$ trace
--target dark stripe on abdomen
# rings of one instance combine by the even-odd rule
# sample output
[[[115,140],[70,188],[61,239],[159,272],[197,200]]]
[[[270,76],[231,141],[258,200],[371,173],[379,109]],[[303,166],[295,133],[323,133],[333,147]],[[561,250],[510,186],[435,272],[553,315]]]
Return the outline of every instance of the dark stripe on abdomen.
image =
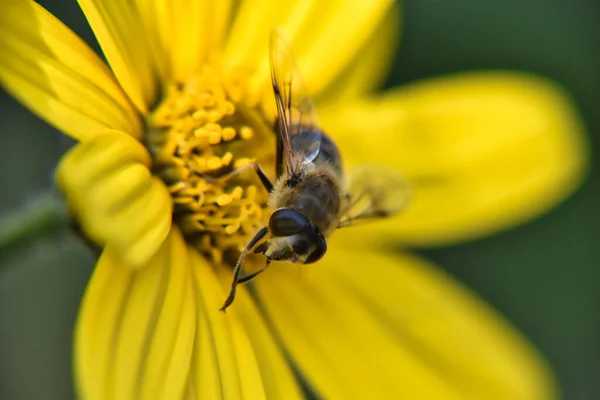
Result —
[[[327,134],[317,127],[309,126],[304,126],[301,130],[290,137],[292,150],[293,151],[303,150],[309,148],[311,144],[318,140],[321,141],[319,152],[317,157],[314,161],[315,164],[321,164],[327,161],[340,175],[342,172],[342,164],[341,155],[335,143],[329,138]]]
[[[294,199],[292,207],[303,214],[323,231],[327,230],[330,223],[339,213],[341,200],[339,194],[331,183],[321,175],[310,175],[303,180],[298,188],[298,196]]]

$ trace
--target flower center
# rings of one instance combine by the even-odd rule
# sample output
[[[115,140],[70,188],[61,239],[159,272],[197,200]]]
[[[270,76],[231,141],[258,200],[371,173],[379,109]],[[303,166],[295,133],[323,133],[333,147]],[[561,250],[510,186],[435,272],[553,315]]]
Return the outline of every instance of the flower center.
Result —
[[[167,185],[173,199],[174,221],[179,227],[187,241],[216,264],[226,263],[232,265],[251,234],[264,225],[267,212],[268,194],[251,168],[242,168],[256,161],[268,166],[274,165],[274,136],[271,128],[258,109],[256,101],[249,100],[242,82],[221,76],[214,68],[207,66],[201,73],[182,84],[174,84],[167,88],[164,98],[148,118],[146,144],[153,158],[153,173],[162,178]]]

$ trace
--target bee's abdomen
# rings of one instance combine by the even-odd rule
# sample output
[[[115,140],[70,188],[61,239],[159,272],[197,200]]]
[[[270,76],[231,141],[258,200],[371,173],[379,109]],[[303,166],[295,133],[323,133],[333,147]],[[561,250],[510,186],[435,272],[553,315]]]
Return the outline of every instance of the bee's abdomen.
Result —
[[[316,140],[320,140],[320,146],[318,155],[314,161],[315,164],[321,164],[325,162],[329,163],[340,175],[342,172],[342,168],[341,155],[335,143],[321,130],[317,127],[311,126],[305,126],[297,133],[291,136],[291,146],[293,151],[309,148]]]
[[[337,183],[330,180],[327,176],[319,174],[314,174],[306,177],[302,182],[302,184],[294,201],[292,207],[300,212],[304,215],[320,229],[323,234],[327,236],[332,224],[337,220],[340,211],[341,203],[339,188],[336,187]]]
[[[342,173],[342,164],[341,155],[336,145],[327,135],[323,133],[319,154],[316,161],[317,163],[325,161],[329,163],[341,176]]]

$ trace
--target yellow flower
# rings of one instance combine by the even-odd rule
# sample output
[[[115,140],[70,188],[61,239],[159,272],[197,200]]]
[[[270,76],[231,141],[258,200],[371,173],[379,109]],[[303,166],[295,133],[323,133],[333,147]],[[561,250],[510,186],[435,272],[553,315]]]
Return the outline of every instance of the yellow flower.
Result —
[[[546,399],[556,394],[550,371],[535,351],[492,310],[443,273],[415,255],[393,253],[391,244],[428,245],[453,243],[507,228],[543,212],[577,187],[585,167],[585,150],[577,117],[560,89],[541,79],[512,73],[477,73],[433,80],[375,95],[370,94],[387,72],[399,24],[390,1],[351,2],[209,1],[176,0],[138,1],[79,0],[103,51],[110,69],[73,33],[38,4],[25,0],[5,0],[0,18],[0,79],[4,87],[33,111],[79,142],[61,161],[57,178],[72,211],[86,233],[104,248],[83,301],[76,332],[75,368],[78,393],[84,398],[261,398],[290,399],[303,397],[300,381],[323,398]],[[402,216],[376,224],[339,231],[332,237],[326,257],[314,267],[277,264],[255,281],[252,290],[243,285],[227,314],[218,312],[230,285],[232,261],[251,233],[269,216],[264,207],[267,195],[250,175],[234,185],[206,181],[206,172],[217,174],[255,158],[265,167],[273,164],[273,133],[260,114],[274,115],[264,104],[272,98],[267,54],[268,34],[276,24],[289,36],[308,89],[316,99],[323,128],[338,142],[347,164],[376,163],[395,168],[415,184],[413,200]]]

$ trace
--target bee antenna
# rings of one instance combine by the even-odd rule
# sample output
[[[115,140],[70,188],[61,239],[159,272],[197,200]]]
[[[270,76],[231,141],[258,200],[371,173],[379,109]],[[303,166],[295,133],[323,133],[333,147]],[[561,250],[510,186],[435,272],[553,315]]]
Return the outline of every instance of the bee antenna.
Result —
[[[244,263],[246,257],[249,252],[269,231],[268,227],[264,227],[250,240],[242,252],[235,265],[234,270],[234,275],[231,287],[230,292],[222,307],[218,310],[225,312],[226,308],[230,306],[233,302],[235,297],[237,284],[239,284],[242,267]]]

